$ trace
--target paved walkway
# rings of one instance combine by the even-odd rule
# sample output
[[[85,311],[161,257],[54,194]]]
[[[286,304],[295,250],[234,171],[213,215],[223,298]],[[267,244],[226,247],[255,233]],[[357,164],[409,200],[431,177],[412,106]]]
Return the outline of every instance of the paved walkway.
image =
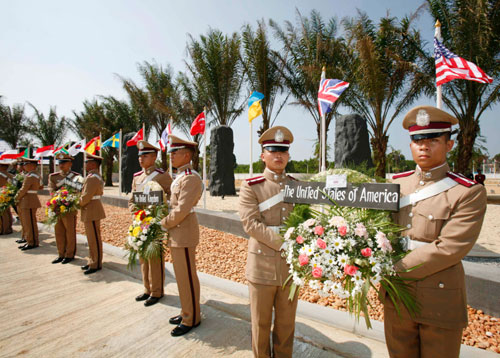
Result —
[[[126,261],[104,254],[104,270],[89,276],[84,276],[79,266],[86,262],[79,257],[68,265],[50,263],[57,255],[52,234],[42,233],[40,239],[41,245],[38,249],[22,252],[18,250],[15,241],[18,237],[19,226],[15,226],[16,233],[0,237],[0,357],[217,357],[251,357],[249,311],[248,301],[202,285],[202,325],[185,336],[176,338],[170,336],[172,326],[168,324],[168,318],[177,314],[180,310],[176,284],[172,277],[166,277],[166,295],[157,305],[147,308],[133,300],[142,290],[142,283],[126,270]],[[387,357],[385,345],[381,342],[359,336],[298,316],[294,349],[294,357],[357,357]],[[78,255],[87,255],[87,248],[79,244]]]

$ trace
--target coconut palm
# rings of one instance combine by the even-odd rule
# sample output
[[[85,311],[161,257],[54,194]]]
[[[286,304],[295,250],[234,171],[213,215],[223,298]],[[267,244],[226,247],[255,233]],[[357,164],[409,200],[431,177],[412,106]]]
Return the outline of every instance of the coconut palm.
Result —
[[[210,113],[211,122],[217,125],[225,125],[230,126],[243,110],[243,105],[239,103],[241,86],[243,81],[243,67],[240,58],[240,39],[238,34],[234,33],[230,36],[223,34],[220,30],[210,29],[207,35],[201,35],[199,40],[194,39],[190,34],[187,47],[189,58],[186,64],[194,86],[200,93]]]
[[[28,127],[30,134],[38,140],[41,146],[47,146],[53,144],[57,146],[61,144],[67,132],[67,121],[65,117],[58,118],[55,107],[50,108],[47,118],[32,104],[28,102],[28,105],[34,110],[34,116],[28,122]]]
[[[441,32],[445,46],[454,53],[476,64],[491,77],[496,78],[500,77],[500,63],[498,59],[500,55],[500,2],[491,0],[456,0],[446,1],[428,0],[430,12],[434,19],[441,22]],[[464,173],[471,167],[476,139],[480,134],[480,119],[484,112],[500,101],[500,84],[497,80],[491,84],[485,84],[464,80],[455,80],[442,85],[443,102],[458,120],[460,129],[457,138],[458,146],[457,151],[456,170]],[[427,92],[430,96],[434,95],[435,87],[435,77],[434,66],[431,66],[429,73]],[[432,54],[427,54],[428,61],[434,64]]]
[[[316,125],[318,142],[321,137],[321,118],[318,108],[318,91],[323,66],[326,70],[326,77],[350,81],[351,71],[344,39],[337,35],[337,20],[331,17],[326,23],[318,11],[312,10],[309,17],[303,16],[297,9],[297,27],[287,21],[283,30],[275,21],[271,20],[269,22],[274,31],[276,37],[282,44],[283,50],[273,52],[279,60],[283,80],[287,90],[294,99],[291,105],[299,106],[307,110]],[[334,104],[331,111],[325,115],[326,135],[332,120],[337,113],[337,109],[343,103],[349,89]]]
[[[399,21],[395,18],[387,16],[381,19],[377,25],[364,13],[360,12],[357,18],[344,19],[343,22],[349,47],[353,49],[350,62],[350,66],[353,70],[349,95],[345,97],[345,103],[365,118],[369,126],[374,160],[376,168],[375,174],[380,177],[385,177],[386,161],[386,154],[388,139],[388,129],[395,119],[409,106],[414,102],[423,91],[426,75],[419,71],[420,50],[422,46],[419,32],[411,28],[411,18],[406,17]]]
[[[25,109],[24,105],[14,105],[11,107],[7,105],[3,105],[0,101],[0,139],[9,144],[12,148],[16,148],[19,143],[26,139],[27,128],[29,119],[25,113]]]
[[[261,102],[262,110],[262,124],[257,132],[260,135],[271,126],[286,102],[287,97],[278,105],[278,109],[273,119],[272,114],[276,97],[283,89],[283,83],[281,79],[280,68],[280,64],[275,52],[272,51],[266,30],[266,26],[264,20],[257,22],[257,27],[255,31],[249,24],[245,25],[242,31],[243,57],[242,62],[249,87],[249,92],[256,91],[264,94],[264,98]]]

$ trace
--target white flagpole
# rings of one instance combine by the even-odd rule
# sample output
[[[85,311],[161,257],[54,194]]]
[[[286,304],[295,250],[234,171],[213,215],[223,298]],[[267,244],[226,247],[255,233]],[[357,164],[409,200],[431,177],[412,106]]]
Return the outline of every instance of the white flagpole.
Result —
[[[321,117],[321,142],[320,146],[321,152],[321,171],[326,171],[326,124],[325,115],[324,113]],[[326,78],[326,68],[324,65],[322,69],[321,80],[322,80]]]
[[[204,144],[203,146],[204,150],[203,155],[203,189],[204,187],[203,196],[203,208],[206,209],[206,193],[207,191],[205,185],[206,187],[206,152],[207,144],[206,146],[207,128],[206,107],[204,107],[204,111],[203,111],[205,119],[205,128],[203,136],[204,138],[203,140]]]
[[[86,163],[85,165],[86,158],[86,154],[87,152],[84,148],[84,155],[83,172],[85,178],[86,176]],[[85,141],[87,144],[87,141],[85,137]]]
[[[170,175],[173,179],[173,170],[171,158],[170,153],[168,153],[168,148],[166,148],[167,152],[167,156],[169,156],[169,169]],[[172,117],[170,117],[169,126],[170,124],[170,131],[172,128]],[[168,132],[167,135],[168,137]],[[167,145],[166,143],[165,145]]]
[[[122,194],[122,136],[122,129],[120,129],[119,136],[119,154],[118,158],[119,162],[119,173],[118,171],[119,177],[119,196],[123,195]]]
[[[252,124],[253,118],[251,122],[250,120],[249,122],[250,137],[249,135],[250,142],[250,152],[249,150],[250,155],[249,174],[251,179],[253,176],[253,131]],[[251,96],[251,92],[250,91],[249,96]]]
[[[442,108],[442,89],[440,84],[438,87],[437,85],[436,98],[436,107],[440,109]],[[441,43],[443,40],[441,34],[441,25],[439,21],[440,20],[437,20],[435,26],[435,35],[434,35]]]
[[[99,137],[98,144],[100,144],[99,151],[98,150],[99,156],[103,157],[102,156],[102,136],[100,131],[99,133]],[[99,167],[99,173],[102,178],[102,163]]]

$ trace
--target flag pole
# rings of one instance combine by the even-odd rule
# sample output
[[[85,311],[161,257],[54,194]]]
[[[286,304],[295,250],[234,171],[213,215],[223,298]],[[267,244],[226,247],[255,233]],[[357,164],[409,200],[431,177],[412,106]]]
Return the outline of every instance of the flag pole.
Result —
[[[321,117],[321,142],[320,146],[321,152],[321,171],[326,171],[326,125],[325,114],[323,113]],[[323,66],[321,76],[321,80],[324,80],[326,77],[326,68],[327,67]]]
[[[440,84],[438,87],[437,85],[436,96],[436,106],[438,109],[442,109],[442,88]],[[441,42],[443,41],[441,34],[441,24],[439,20],[437,20],[435,24],[435,35],[434,35],[437,40]]]
[[[249,135],[250,143],[250,152],[249,150],[250,155],[249,174],[251,179],[253,176],[253,135],[252,120],[249,121],[249,125],[250,137]],[[251,92],[250,91],[249,96],[251,96]]]
[[[119,163],[119,168],[118,172],[119,176],[119,196],[123,195],[122,194],[122,136],[122,129],[120,129],[119,136],[119,150],[118,148],[119,153],[118,157]]]
[[[101,132],[99,132],[99,138],[98,142],[99,146],[99,152],[98,150],[99,156],[103,157],[102,156],[102,140],[101,136],[102,136]],[[102,178],[102,165],[100,165],[99,168],[99,173]]]
[[[83,160],[84,158],[83,169],[83,174],[85,178],[86,176],[86,163],[85,165],[86,158],[86,154],[87,152],[84,148],[84,156]],[[85,141],[87,144],[87,141],[85,137]]]
[[[204,138],[203,140],[204,144],[203,149],[204,147],[203,160],[203,189],[204,187],[203,196],[203,208],[206,209],[206,193],[207,191],[205,185],[206,187],[206,152],[207,144],[206,146],[207,128],[207,121],[208,123],[206,116],[206,108],[205,106],[203,111],[205,119],[205,124],[204,135],[203,133]]]
[[[169,152],[168,153],[168,148],[166,148],[168,158],[169,162],[169,172],[171,177],[173,178],[173,169],[172,165],[171,156]],[[172,125],[172,117],[171,115],[169,122],[170,129],[171,131]],[[167,132],[167,138],[168,136],[169,132],[168,134]],[[168,146],[167,144],[164,145]]]

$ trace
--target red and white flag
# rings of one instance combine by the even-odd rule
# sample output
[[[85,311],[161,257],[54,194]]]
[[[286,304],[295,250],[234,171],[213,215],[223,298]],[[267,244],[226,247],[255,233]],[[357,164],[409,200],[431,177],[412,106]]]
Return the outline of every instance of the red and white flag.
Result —
[[[20,153],[19,154],[17,149],[11,149],[13,150],[8,150],[4,152],[0,155],[0,160],[9,159],[16,159],[24,155],[24,151]]]
[[[482,83],[490,83],[494,80],[483,71],[483,70],[473,63],[462,58],[453,53],[449,50],[435,37],[434,40],[436,76],[436,84],[439,86],[455,79],[462,79],[474,81]]]
[[[35,151],[34,157],[37,158],[51,156],[53,151],[54,151],[54,145],[52,144],[53,145],[46,146],[39,148]]]
[[[192,124],[190,131],[190,134],[193,136],[199,134],[204,134],[205,130],[205,113],[201,112],[195,119]]]
[[[126,146],[129,147],[137,145],[138,141],[143,140],[144,138],[143,129],[141,128],[134,136],[134,137],[127,141]]]
[[[159,142],[160,147],[162,151],[164,151],[166,150],[169,143],[168,136],[169,135],[172,133],[171,128],[171,124],[169,123],[162,133]]]

